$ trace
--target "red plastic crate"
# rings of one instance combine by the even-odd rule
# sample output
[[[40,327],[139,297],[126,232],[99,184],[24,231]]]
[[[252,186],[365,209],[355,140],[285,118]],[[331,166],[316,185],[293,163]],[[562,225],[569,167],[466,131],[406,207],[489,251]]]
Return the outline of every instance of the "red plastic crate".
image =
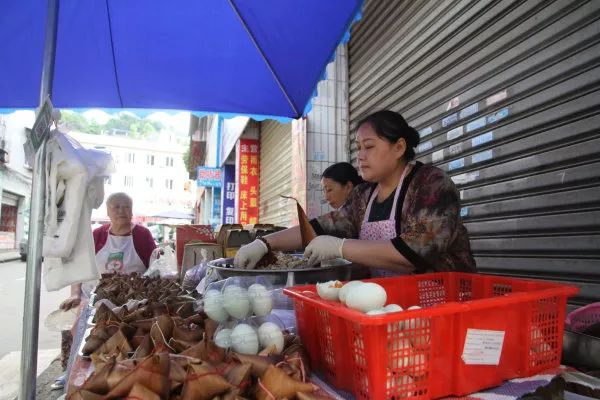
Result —
[[[370,316],[348,308],[339,302],[327,301],[317,296],[315,284],[288,288],[283,291],[294,300],[298,331],[310,355],[315,370],[321,372],[330,383],[339,389],[350,391],[359,399],[395,399],[404,398],[427,399],[453,395],[463,395],[499,385],[506,379],[530,376],[549,368],[558,366],[560,362],[567,297],[577,294],[579,288],[541,281],[516,279],[490,275],[449,272],[367,280],[384,286],[388,296],[387,304],[395,303],[405,308],[418,304],[423,309],[382,315]],[[504,331],[502,350],[498,365],[473,365],[464,363],[462,356],[468,329]]]

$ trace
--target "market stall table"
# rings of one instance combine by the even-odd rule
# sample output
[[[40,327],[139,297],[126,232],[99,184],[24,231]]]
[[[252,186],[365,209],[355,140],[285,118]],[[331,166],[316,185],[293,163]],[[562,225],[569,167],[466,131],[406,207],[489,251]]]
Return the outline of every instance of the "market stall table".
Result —
[[[490,400],[508,400],[517,399],[529,393],[534,392],[539,388],[547,385],[564,371],[565,367],[561,367],[557,368],[553,368],[531,377],[509,380],[500,386],[465,396],[459,397],[448,397],[447,399],[477,400],[481,399]],[[90,375],[93,371],[93,367],[89,357],[84,357],[78,354],[84,339],[86,329],[89,328],[87,322],[92,314],[93,309],[88,302],[82,309],[73,336],[73,343],[69,360],[67,388],[73,388],[80,387]],[[319,394],[341,400],[353,400],[354,398],[350,393],[339,391],[329,385],[317,375],[313,374],[309,380],[320,388]]]

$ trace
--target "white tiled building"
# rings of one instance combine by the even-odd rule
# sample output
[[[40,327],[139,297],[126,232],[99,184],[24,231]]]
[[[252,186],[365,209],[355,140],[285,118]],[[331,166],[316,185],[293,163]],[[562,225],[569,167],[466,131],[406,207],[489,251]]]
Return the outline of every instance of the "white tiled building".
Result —
[[[22,238],[27,234],[29,219],[29,200],[31,192],[31,169],[26,160],[23,148],[26,138],[26,127],[31,127],[36,117],[32,111],[18,111],[10,114],[0,115],[0,150],[5,153],[0,162],[0,249],[13,249],[17,248]]]
[[[85,147],[99,149],[111,153],[115,162],[116,172],[107,181],[105,185],[105,199],[110,194],[116,192],[127,192],[134,200],[134,216],[143,217],[174,210],[184,212],[192,212],[194,197],[191,190],[191,183],[182,158],[187,148],[176,143],[167,135],[163,135],[162,140],[154,141],[135,140],[127,137],[111,135],[94,135],[75,132],[68,133]],[[92,219],[96,221],[106,218],[106,210],[104,205],[93,212]]]

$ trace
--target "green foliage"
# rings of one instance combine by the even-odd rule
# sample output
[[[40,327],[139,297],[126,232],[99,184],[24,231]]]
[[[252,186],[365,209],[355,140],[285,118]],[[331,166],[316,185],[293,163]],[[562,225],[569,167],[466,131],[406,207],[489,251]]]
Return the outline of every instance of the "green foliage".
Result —
[[[123,131],[127,131],[129,137],[140,139],[155,139],[160,131],[164,128],[164,124],[159,121],[153,121],[145,119],[141,119],[128,113],[121,113],[117,114],[112,118],[108,120],[105,124],[99,124],[93,120],[89,120],[80,113],[69,111],[63,111],[61,117],[61,124],[68,127],[68,129],[91,134],[98,134],[109,133],[114,130]]]
[[[183,157],[184,164],[187,171],[190,172],[191,172],[190,167],[190,147],[188,146],[185,152],[182,157]]]

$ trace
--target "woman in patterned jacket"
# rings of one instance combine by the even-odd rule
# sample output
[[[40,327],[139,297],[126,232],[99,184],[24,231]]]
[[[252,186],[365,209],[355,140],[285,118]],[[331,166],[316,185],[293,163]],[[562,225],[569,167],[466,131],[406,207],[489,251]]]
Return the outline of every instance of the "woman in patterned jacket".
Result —
[[[436,271],[453,271],[476,272],[475,262],[471,252],[467,230],[461,221],[459,195],[453,181],[439,168],[414,161],[415,149],[419,142],[418,132],[408,124],[400,114],[385,110],[370,115],[360,122],[357,130],[358,164],[365,183],[355,187],[345,205],[340,209],[321,216],[310,222],[318,235],[305,249],[305,255],[312,265],[324,260],[340,257],[371,268],[373,276],[395,275]],[[236,256],[234,264],[240,267],[253,268],[257,261],[270,250],[287,250],[301,247],[301,237],[298,226],[263,237],[241,248]]]

